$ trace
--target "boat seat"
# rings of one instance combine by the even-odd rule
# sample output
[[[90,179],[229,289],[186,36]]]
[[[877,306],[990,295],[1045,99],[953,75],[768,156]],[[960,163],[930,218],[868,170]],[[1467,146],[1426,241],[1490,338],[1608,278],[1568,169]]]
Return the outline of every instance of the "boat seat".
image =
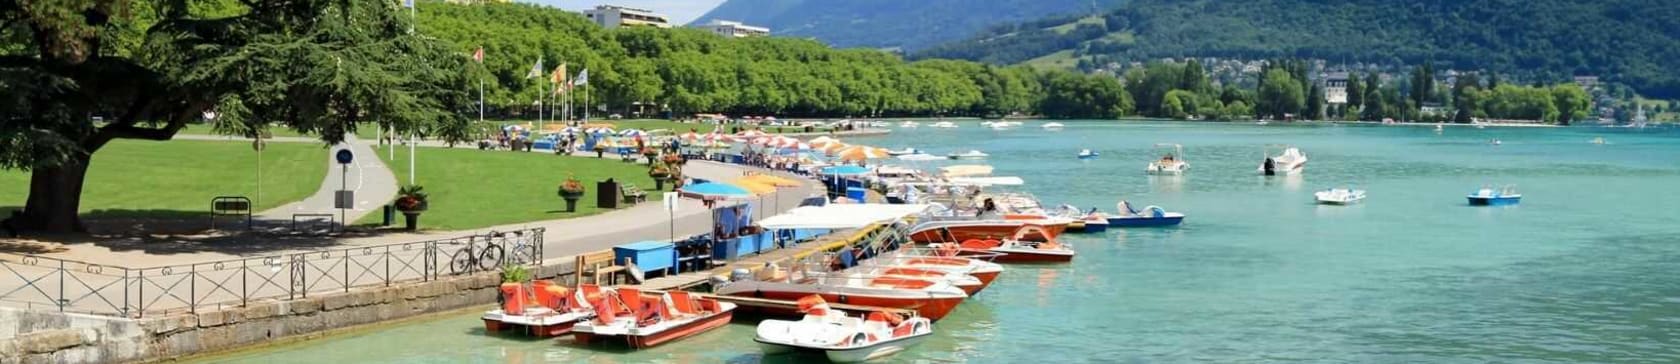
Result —
[[[698,304],[688,291],[671,291],[666,294],[666,297],[671,303],[672,308],[679,314],[686,315],[694,315],[699,314]]]

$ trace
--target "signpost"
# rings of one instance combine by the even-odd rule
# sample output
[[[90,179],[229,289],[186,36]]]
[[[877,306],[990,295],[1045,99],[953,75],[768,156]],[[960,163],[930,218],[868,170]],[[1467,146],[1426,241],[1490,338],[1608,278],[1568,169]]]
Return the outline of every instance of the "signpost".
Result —
[[[674,215],[678,209],[680,195],[675,192],[665,192],[663,195],[663,207],[667,210],[670,217],[669,223],[670,229],[670,236],[672,243],[676,242],[675,238],[674,227],[675,220]]]
[[[347,190],[347,177],[349,164],[353,162],[354,158],[353,152],[348,149],[340,149],[335,154],[335,159],[341,166],[341,189],[335,192],[335,207],[340,209],[340,231],[343,231],[347,223],[346,209],[353,207],[354,203],[353,191]]]

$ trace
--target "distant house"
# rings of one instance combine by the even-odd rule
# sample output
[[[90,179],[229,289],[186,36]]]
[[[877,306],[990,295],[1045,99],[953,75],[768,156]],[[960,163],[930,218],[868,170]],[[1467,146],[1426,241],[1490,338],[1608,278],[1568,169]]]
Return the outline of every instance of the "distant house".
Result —
[[[592,9],[588,9],[583,12],[586,17],[598,25],[608,29],[624,26],[645,26],[661,28],[671,28],[667,16],[647,10],[609,5],[599,5]]]
[[[722,36],[739,38],[770,35],[770,28],[746,25],[736,21],[716,20],[712,20],[704,24],[693,26],[695,28],[704,30],[708,32]]]
[[[1442,116],[1449,115],[1450,111],[1440,102],[1425,102],[1420,109],[1421,114],[1425,115]]]
[[[1324,83],[1324,92],[1326,104],[1333,105],[1345,104],[1348,103],[1348,93],[1347,89],[1349,74],[1346,72],[1330,72],[1324,74],[1322,78]]]
[[[1599,85],[1599,78],[1596,76],[1575,76],[1573,78],[1574,82],[1584,90],[1591,91]]]

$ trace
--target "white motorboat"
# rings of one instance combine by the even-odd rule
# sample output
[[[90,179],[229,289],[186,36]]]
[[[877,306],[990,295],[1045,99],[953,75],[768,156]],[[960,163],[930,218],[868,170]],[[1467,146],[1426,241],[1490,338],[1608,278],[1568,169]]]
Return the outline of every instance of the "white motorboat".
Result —
[[[763,298],[781,300],[795,300],[812,295],[819,295],[828,300],[842,300],[848,304],[914,310],[921,316],[936,320],[945,316],[969,296],[962,288],[940,280],[936,280],[854,274],[838,274],[807,272],[799,270],[789,270],[785,281],[758,280],[742,275],[729,282],[717,286],[715,292],[720,295]]]
[[[1347,205],[1361,202],[1366,196],[1366,191],[1362,190],[1357,190],[1345,187],[1339,187],[1317,192],[1315,193],[1315,197],[1318,203],[1322,204],[1337,205]]]
[[[926,161],[945,160],[948,158],[944,157],[938,156],[921,153],[916,153],[914,154],[910,154],[897,156],[898,159],[906,161]]]
[[[905,121],[897,125],[901,128],[917,128],[921,125],[920,124],[914,121]]]
[[[996,122],[988,126],[993,130],[1000,131],[1005,130],[1010,130],[1010,125],[1005,122]]]
[[[969,151],[960,153],[954,152],[947,155],[948,159],[984,159],[990,156],[985,153],[981,152],[977,150],[971,150]]]
[[[1077,156],[1078,159],[1092,159],[1100,156],[1100,153],[1095,152],[1089,149],[1082,149]]]
[[[1281,149],[1281,152],[1275,155],[1269,151],[1264,153],[1265,158],[1261,163],[1257,170],[1260,174],[1269,176],[1274,175],[1294,175],[1302,173],[1307,162],[1307,156],[1294,146],[1275,146],[1267,149]]]
[[[958,128],[958,125],[956,123],[945,121],[940,121],[942,122],[937,122],[929,125],[929,127],[938,128]]]
[[[1065,125],[1060,123],[1054,122],[1050,122],[1042,125],[1041,124],[1041,128],[1049,130],[1058,130],[1064,128]]]
[[[1146,173],[1154,175],[1180,175],[1187,171],[1189,166],[1183,155],[1182,146],[1178,144],[1161,143],[1155,145],[1158,154],[1163,154],[1161,158],[1150,163],[1146,169]],[[1164,153],[1158,153],[1164,150]]]
[[[809,296],[798,300],[805,315],[801,321],[764,320],[757,326],[754,341],[758,343],[766,354],[772,354],[803,351],[824,353],[831,362],[844,363],[862,362],[892,355],[920,343],[932,334],[932,322],[922,317],[901,318],[893,314],[882,312],[869,312],[862,318],[849,316],[839,310],[831,310],[820,296]]]

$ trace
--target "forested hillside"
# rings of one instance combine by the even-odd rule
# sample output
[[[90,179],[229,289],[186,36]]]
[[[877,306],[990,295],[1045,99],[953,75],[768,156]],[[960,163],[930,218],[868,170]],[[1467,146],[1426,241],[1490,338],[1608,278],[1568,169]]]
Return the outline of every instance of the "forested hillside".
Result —
[[[999,67],[963,61],[936,60],[908,63],[889,53],[866,49],[834,49],[815,41],[789,38],[724,38],[694,29],[599,28],[574,12],[523,4],[453,5],[423,2],[418,33],[455,42],[464,58],[480,46],[486,50],[483,64],[464,71],[487,80],[486,98],[494,114],[535,113],[533,103],[552,94],[546,80],[558,65],[566,63],[569,78],[588,68],[588,88],[593,104],[627,116],[639,102],[654,113],[665,107],[676,116],[701,112],[795,116],[970,115],[1045,114],[1060,117],[1115,117],[1130,110],[1130,102],[1114,78],[1061,72],[1041,72],[1022,67]],[[542,77],[527,78],[537,60],[543,59]]]
[[[846,0],[729,0],[695,21],[699,24],[711,19],[735,20],[770,27],[777,36],[810,37],[838,47],[898,47],[907,50],[917,50],[936,44],[961,39],[989,26],[1061,14],[1093,12],[1092,5],[1104,8],[1119,4],[1121,0]]]
[[[1680,97],[1680,29],[1680,0],[1349,0],[1345,1],[1279,0],[1216,1],[1212,0],[1135,0],[1100,18],[1061,19],[1061,29],[1046,24],[984,33],[969,40],[944,45],[913,55],[922,58],[956,58],[1008,65],[1064,51],[1074,51],[1074,56],[1126,61],[1188,56],[1257,59],[1288,57],[1324,59],[1333,62],[1364,62],[1396,65],[1430,63],[1453,69],[1485,69],[1526,79],[1559,81],[1573,75],[1600,75],[1607,81],[1625,83],[1644,94],[1667,98]]]

